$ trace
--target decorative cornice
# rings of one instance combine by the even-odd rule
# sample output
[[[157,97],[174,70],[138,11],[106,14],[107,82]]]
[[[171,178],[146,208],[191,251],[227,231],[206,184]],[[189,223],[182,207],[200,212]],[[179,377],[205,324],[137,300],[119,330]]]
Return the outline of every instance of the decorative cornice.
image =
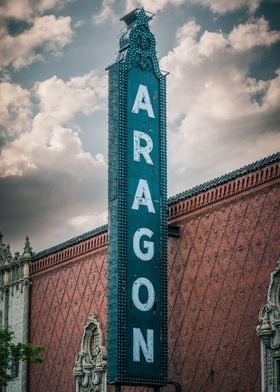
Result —
[[[76,256],[80,257],[87,253],[91,251],[95,251],[107,245],[108,242],[107,225],[101,227],[78,236],[71,239],[70,240],[41,252],[35,255],[30,266],[30,274],[46,269],[58,264],[72,260]]]
[[[169,198],[168,202],[169,208],[168,215],[169,219],[173,219],[192,211],[197,210],[215,203],[237,195],[270,181],[280,177],[280,169],[279,165],[280,159],[280,153],[277,153],[270,156],[243,167],[239,169],[192,188]]]
[[[218,177],[207,182],[201,184],[190,189],[177,194],[169,198],[168,203],[170,205],[174,204],[187,198],[189,198],[217,187],[234,180],[242,176],[250,174],[264,168],[269,165],[280,162],[280,151],[274,154],[254,162],[238,169]]]
[[[168,199],[168,216],[170,221],[185,214],[211,205],[215,203],[253,189],[260,185],[270,182],[273,180],[280,178],[280,169],[279,165],[280,159],[280,152],[245,166],[239,169],[185,191]],[[33,256],[30,268],[31,274],[71,259],[75,256],[79,256],[107,245],[108,237],[107,232],[108,228],[107,224],[87,232],[55,246],[40,252]]]
[[[32,257],[33,262],[44,257],[70,247],[79,244],[84,241],[90,239],[99,235],[107,232],[107,225],[104,225],[97,228],[70,239],[62,243],[56,245],[52,247],[37,253],[37,254]]]

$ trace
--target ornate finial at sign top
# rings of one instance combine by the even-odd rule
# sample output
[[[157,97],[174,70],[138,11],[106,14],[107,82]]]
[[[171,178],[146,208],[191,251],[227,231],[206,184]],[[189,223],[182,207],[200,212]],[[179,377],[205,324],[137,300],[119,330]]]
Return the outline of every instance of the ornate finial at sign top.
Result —
[[[158,61],[156,57],[155,44],[155,39],[149,28],[149,22],[154,15],[146,11],[142,8],[138,8],[121,18],[126,24],[127,29],[120,37],[119,43],[120,47],[117,62],[121,63],[125,62],[127,68],[129,68],[140,65],[143,70],[154,70],[157,74],[159,71]]]

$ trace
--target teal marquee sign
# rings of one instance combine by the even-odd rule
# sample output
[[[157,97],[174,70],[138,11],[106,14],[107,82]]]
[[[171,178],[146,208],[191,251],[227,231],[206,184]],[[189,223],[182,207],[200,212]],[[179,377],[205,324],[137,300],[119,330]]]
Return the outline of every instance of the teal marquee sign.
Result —
[[[126,23],[126,31],[120,36],[120,48],[117,60],[109,69],[109,231],[108,280],[108,382],[114,384],[161,386],[167,384],[167,229],[166,150],[166,101],[165,76],[160,71],[155,52],[155,39],[149,29],[148,23],[151,18],[143,9],[136,9],[121,19]]]

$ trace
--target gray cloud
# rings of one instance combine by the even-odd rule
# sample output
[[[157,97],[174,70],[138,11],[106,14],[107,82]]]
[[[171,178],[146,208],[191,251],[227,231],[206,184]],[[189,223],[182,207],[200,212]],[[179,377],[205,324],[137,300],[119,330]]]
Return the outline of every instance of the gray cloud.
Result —
[[[68,173],[62,173],[54,168],[23,176],[12,176],[0,179],[0,203],[1,207],[0,212],[1,231],[5,234],[6,241],[13,239],[12,246],[13,250],[20,250],[25,234],[30,235],[33,247],[38,250],[51,246],[56,242],[58,243],[82,232],[86,231],[106,222],[106,215],[101,216],[100,211],[106,211],[106,205],[104,199],[106,184],[106,165],[97,165],[96,170],[88,171],[87,176],[81,172],[78,178]],[[91,218],[88,220],[78,221],[76,226],[73,218],[82,216]]]

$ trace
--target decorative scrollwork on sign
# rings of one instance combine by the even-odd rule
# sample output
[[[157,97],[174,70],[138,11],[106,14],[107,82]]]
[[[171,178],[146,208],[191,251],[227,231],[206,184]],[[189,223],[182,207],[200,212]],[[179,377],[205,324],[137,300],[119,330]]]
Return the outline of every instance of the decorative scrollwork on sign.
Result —
[[[102,332],[100,324],[95,315],[91,314],[88,318],[87,323],[84,328],[81,345],[81,349],[76,356],[75,365],[73,371],[76,382],[76,392],[106,392],[106,374],[107,360],[106,351],[102,343]]]
[[[152,18],[153,14],[147,15],[149,14],[142,9],[137,9],[121,19],[127,24],[127,30],[121,35],[119,40],[120,48],[119,54],[117,62],[122,62],[126,61],[128,68],[138,65],[144,70],[154,70],[159,73],[158,62],[156,56],[155,46],[156,46],[154,35],[150,31],[148,23]]]

